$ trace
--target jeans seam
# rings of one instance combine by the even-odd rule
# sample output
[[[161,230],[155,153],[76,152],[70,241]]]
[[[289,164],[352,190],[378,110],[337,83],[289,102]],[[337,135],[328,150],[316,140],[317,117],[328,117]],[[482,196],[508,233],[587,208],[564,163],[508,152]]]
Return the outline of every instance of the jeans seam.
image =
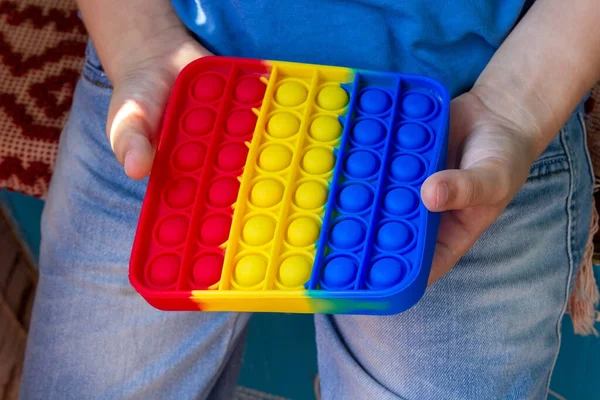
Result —
[[[568,303],[569,297],[569,290],[573,276],[574,265],[573,254],[573,245],[574,227],[576,222],[573,218],[575,212],[574,208],[575,180],[576,171],[574,171],[574,167],[571,150],[565,138],[565,128],[560,130],[560,139],[566,155],[569,166],[569,189],[566,206],[567,216],[567,254],[569,262],[569,266],[564,297],[564,302],[556,324],[556,328],[557,346],[554,358],[547,378],[546,393],[550,390],[551,380],[557,362],[562,340],[561,327]]]

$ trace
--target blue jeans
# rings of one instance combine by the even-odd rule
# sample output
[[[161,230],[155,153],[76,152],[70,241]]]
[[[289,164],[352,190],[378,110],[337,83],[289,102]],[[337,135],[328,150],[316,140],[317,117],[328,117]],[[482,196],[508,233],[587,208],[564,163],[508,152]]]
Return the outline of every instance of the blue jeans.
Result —
[[[451,272],[431,287],[421,302],[407,312],[389,317],[315,316],[322,395],[324,399],[544,399],[560,343],[560,325],[574,277],[583,255],[591,214],[592,178],[581,111],[577,111],[533,166],[528,181],[502,215]],[[151,308],[130,286],[127,275],[130,250],[147,181],[128,180],[113,154],[105,135],[105,120],[111,92],[110,83],[102,71],[93,47],[89,48],[83,74],[76,89],[72,112],[61,139],[59,155],[43,217],[40,277],[21,390],[22,399],[153,399],[230,398],[238,370],[245,330],[250,314],[163,312]]]

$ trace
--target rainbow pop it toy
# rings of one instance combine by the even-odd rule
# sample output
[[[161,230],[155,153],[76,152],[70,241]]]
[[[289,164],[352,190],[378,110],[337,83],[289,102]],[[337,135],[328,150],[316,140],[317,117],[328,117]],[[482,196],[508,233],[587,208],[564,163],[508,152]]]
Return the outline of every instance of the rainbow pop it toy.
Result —
[[[178,76],[164,119],[159,144],[139,222],[130,264],[130,280],[137,291],[154,307],[165,310],[178,310],[382,314],[398,313],[416,304],[426,289],[440,216],[429,212],[420,201],[419,187],[426,177],[445,167],[449,100],[445,87],[426,77],[305,64],[208,56],[192,63]]]

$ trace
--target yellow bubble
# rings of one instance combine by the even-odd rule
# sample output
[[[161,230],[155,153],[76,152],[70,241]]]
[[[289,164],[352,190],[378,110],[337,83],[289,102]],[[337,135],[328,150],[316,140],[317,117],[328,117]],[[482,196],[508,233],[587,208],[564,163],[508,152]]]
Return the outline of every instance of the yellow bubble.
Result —
[[[327,86],[319,92],[317,98],[317,102],[320,107],[327,110],[336,110],[341,109],[348,104],[348,95],[345,90],[338,86]]]
[[[307,257],[296,255],[288,258],[282,262],[279,272],[279,282],[283,285],[289,287],[296,287],[305,284],[310,278],[312,270],[312,266],[310,261]]]
[[[276,93],[275,98],[278,103],[283,106],[288,107],[293,107],[302,104],[306,100],[307,96],[307,91],[305,87],[298,82],[286,82],[280,86]]]
[[[279,182],[272,180],[263,180],[256,183],[252,189],[251,194],[251,203],[258,207],[265,208],[271,207],[280,202],[283,194],[283,185]]]
[[[330,116],[320,116],[313,121],[310,128],[310,134],[313,139],[323,142],[331,141],[337,139],[341,135],[342,131],[342,126],[338,119],[334,117]]]
[[[242,238],[244,242],[251,246],[260,246],[266,244],[273,238],[275,229],[275,222],[270,218],[262,215],[258,215],[249,219],[245,224],[242,231]]]
[[[323,206],[327,199],[327,189],[323,185],[313,181],[309,181],[301,184],[297,189],[295,193],[294,201],[297,206],[303,209],[314,209]]]
[[[324,174],[332,170],[334,166],[334,157],[332,151],[328,149],[320,148],[313,148],[307,152],[304,156],[302,163],[303,169],[307,172],[311,174],[317,175]]]
[[[267,264],[266,260],[264,257],[257,255],[249,255],[242,258],[237,264],[234,273],[234,278],[237,283],[242,286],[251,287],[256,285],[263,281],[266,274]]]
[[[281,112],[273,115],[269,120],[267,124],[267,132],[272,136],[276,138],[286,138],[291,136],[298,132],[300,126],[300,122],[296,116],[290,113]]]
[[[272,145],[263,149],[259,157],[259,166],[264,170],[270,172],[275,172],[280,171],[284,169],[289,165],[291,161],[292,155],[291,151],[286,147],[282,145]]]
[[[318,239],[320,227],[315,220],[306,217],[302,217],[295,220],[289,225],[287,233],[287,239],[290,244],[297,247],[304,247],[315,243]]]

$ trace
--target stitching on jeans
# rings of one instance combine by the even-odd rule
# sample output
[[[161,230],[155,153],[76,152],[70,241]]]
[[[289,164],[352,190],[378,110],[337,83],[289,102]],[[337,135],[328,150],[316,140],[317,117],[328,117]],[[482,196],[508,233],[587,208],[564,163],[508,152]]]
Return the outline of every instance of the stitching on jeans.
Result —
[[[570,177],[569,184],[569,194],[566,207],[567,213],[567,253],[569,261],[569,265],[568,276],[566,284],[564,297],[565,297],[563,306],[556,325],[557,349],[547,378],[546,393],[550,390],[551,378],[556,365],[561,344],[562,339],[561,330],[562,321],[567,307],[569,296],[569,290],[573,276],[573,256],[572,252],[573,248],[573,230],[575,222],[572,218],[575,186],[575,173],[573,165],[573,161],[571,156],[570,149],[565,138],[566,133],[563,127],[560,134],[561,143],[565,151],[567,157],[567,161],[570,167],[569,173]]]
[[[89,75],[85,70],[82,74],[82,76],[85,80],[94,85],[98,87],[111,89],[113,88],[112,85],[106,84],[95,79],[89,76]]]

